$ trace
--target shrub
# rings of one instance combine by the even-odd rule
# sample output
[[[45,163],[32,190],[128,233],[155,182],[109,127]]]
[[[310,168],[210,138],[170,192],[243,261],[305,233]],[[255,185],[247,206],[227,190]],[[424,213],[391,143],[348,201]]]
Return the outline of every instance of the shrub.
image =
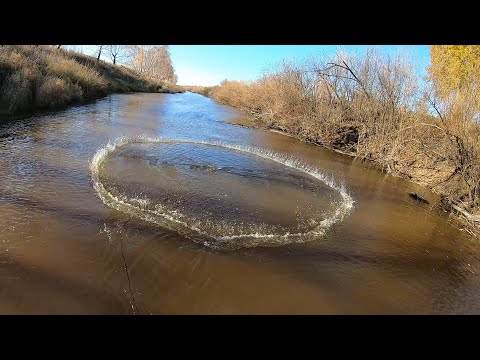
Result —
[[[282,130],[303,140],[342,151],[361,158],[372,160],[388,171],[405,176],[416,182],[430,187],[472,212],[480,212],[480,125],[474,120],[480,116],[476,111],[480,102],[479,91],[461,92],[457,91],[446,103],[419,91],[416,78],[411,66],[400,57],[384,57],[369,49],[364,57],[349,56],[339,53],[332,59],[313,59],[301,64],[286,63],[252,83],[226,81],[210,90],[210,97],[217,102],[243,109],[260,125]],[[432,107],[439,111],[431,115]]]
[[[56,76],[49,75],[43,79],[37,91],[36,102],[36,106],[44,108],[48,107],[53,108],[63,106],[72,102],[77,102],[81,100],[83,95],[81,87],[79,85],[70,83]]]
[[[14,113],[23,111],[27,111],[30,107],[32,102],[32,96],[31,85],[28,79],[24,76],[23,72],[15,72],[6,77],[0,90],[0,108],[4,109],[8,113]]]

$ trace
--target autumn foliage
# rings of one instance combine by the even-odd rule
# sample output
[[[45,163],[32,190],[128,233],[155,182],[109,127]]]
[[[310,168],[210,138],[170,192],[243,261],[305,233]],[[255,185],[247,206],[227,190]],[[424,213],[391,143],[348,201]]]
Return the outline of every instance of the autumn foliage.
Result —
[[[430,48],[430,56],[431,64],[428,69],[429,75],[439,96],[444,100],[455,91],[466,91],[473,90],[478,91],[480,83],[480,45],[432,45]]]

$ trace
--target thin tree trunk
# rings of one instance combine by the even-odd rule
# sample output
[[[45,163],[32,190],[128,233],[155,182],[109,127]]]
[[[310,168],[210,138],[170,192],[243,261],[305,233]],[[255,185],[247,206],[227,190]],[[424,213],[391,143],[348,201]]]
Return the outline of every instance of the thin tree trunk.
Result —
[[[99,49],[98,55],[97,58],[97,62],[99,61],[101,56],[103,45],[101,45]]]

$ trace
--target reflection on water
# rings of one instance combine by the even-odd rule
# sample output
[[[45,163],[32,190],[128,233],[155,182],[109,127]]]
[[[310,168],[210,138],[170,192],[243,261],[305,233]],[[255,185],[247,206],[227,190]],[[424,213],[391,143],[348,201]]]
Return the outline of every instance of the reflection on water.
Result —
[[[142,314],[223,313],[478,313],[480,309],[479,246],[453,227],[446,216],[409,198],[407,191],[420,192],[435,204],[436,196],[418,186],[379,172],[353,159],[278,134],[229,125],[224,122],[240,115],[196,94],[143,94],[113,95],[89,105],[74,107],[62,112],[0,125],[0,150],[0,313],[138,313]],[[316,168],[346,186],[355,201],[355,210],[312,242],[271,247],[243,248],[231,251],[216,250],[196,243],[176,232],[105,206],[94,190],[88,165],[96,151],[119,137],[140,135],[186,139],[266,148],[278,153],[292,156]],[[306,177],[241,153],[234,160],[219,148],[216,152],[202,146],[188,147],[131,144],[119,151],[104,165],[109,184],[126,193],[141,192],[146,196],[172,196],[189,215],[227,221],[241,229],[238,219],[249,219],[243,226],[251,225],[255,221],[288,229],[308,226],[308,217],[321,218],[337,195]],[[214,200],[218,194],[234,200]],[[314,201],[309,194],[323,194]],[[292,201],[298,201],[297,217]],[[202,199],[209,199],[208,206],[202,206]]]

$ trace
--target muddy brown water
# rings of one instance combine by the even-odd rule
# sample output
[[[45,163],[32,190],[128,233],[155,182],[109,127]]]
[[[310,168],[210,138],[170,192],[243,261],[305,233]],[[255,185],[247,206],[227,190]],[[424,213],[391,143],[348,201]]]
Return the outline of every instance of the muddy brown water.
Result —
[[[435,204],[436,196],[419,186],[381,172],[349,157],[305,143],[280,134],[231,125],[226,122],[242,115],[197,94],[133,94],[113,95],[88,105],[73,107],[63,112],[0,124],[0,212],[0,314],[445,314],[480,313],[479,247],[476,241],[454,227],[447,215],[409,197],[408,191],[417,192]],[[190,142],[125,144],[106,157],[100,171],[103,188],[141,211],[168,211],[186,224],[185,228],[196,228],[211,236],[205,244],[180,227],[143,219],[135,213],[105,205],[94,187],[90,162],[99,149],[121,136],[182,139]],[[198,142],[261,148],[299,160],[345,188],[353,200],[353,208],[330,226],[320,227],[345,201],[338,191],[306,173],[248,152],[202,144]],[[301,244],[302,236],[290,239],[284,234],[307,233],[322,228]],[[274,236],[269,238],[254,237],[241,242],[234,236],[255,233]],[[226,246],[209,246],[222,236],[227,238]]]

